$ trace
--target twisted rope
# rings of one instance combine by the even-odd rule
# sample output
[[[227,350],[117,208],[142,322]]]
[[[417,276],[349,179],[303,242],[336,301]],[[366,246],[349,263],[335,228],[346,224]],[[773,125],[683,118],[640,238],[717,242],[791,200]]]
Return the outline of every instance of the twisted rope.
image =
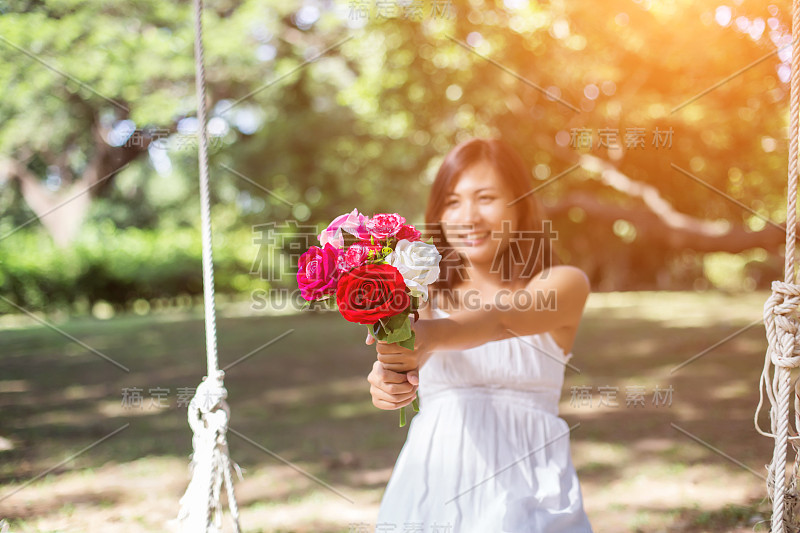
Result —
[[[800,299],[800,287],[796,284],[795,261],[797,184],[798,132],[800,105],[800,53],[794,40],[800,33],[800,0],[794,0],[792,24],[792,57],[790,91],[790,118],[786,229],[785,268],[784,282],[772,281],[772,294],[764,304],[764,317],[768,346],[759,386],[759,401],[754,420],[757,431],[774,439],[774,450],[771,462],[768,466],[767,491],[773,505],[771,528],[772,533],[785,533],[788,528],[791,533],[800,532],[800,519],[797,489],[797,455],[788,492],[786,485],[786,466],[787,442],[791,442],[796,451],[795,439],[799,438],[796,428],[789,437],[790,423],[789,411],[791,386],[791,369],[800,366],[800,346],[797,310]],[[757,419],[763,400],[762,389],[766,389],[770,405],[771,434],[760,430]],[[795,405],[795,424],[799,428],[798,403],[796,398]],[[776,367],[770,384],[770,364]]]
[[[206,103],[204,53],[202,41],[202,0],[195,0],[195,46],[196,68],[196,89],[198,104],[199,178],[201,206],[202,257],[207,361],[208,374],[211,375],[218,370],[214,296],[214,277],[213,270],[211,224],[210,217],[210,203],[206,124]]]
[[[764,305],[764,318],[768,347],[762,372],[759,390],[759,401],[754,418],[756,430],[763,435],[774,438],[775,446],[772,460],[768,467],[767,490],[773,505],[773,517],[784,517],[784,520],[772,520],[772,533],[785,531],[785,521],[794,524],[800,516],[795,513],[789,513],[784,500],[795,501],[796,495],[791,491],[787,496],[785,483],[786,471],[786,442],[797,440],[798,436],[789,437],[789,417],[790,369],[800,366],[800,330],[796,316],[797,307],[800,302],[800,286],[788,282],[772,281],[772,294]],[[758,423],[758,417],[763,401],[764,389],[770,402],[770,412],[771,432],[762,431]],[[775,366],[774,376],[770,380],[770,364]],[[791,531],[798,531],[799,522]],[[790,508],[796,509],[793,503]]]
[[[225,400],[227,392],[222,383],[223,372],[219,371],[209,379],[204,377],[188,407],[188,420],[193,433],[193,453],[190,468],[191,480],[187,489],[180,501],[181,508],[177,520],[180,524],[181,531],[188,533],[208,532],[221,533],[223,508],[220,502],[221,487],[224,482],[235,530],[240,533],[239,515],[232,483],[231,466],[235,468],[241,480],[241,472],[238,466],[230,461],[226,439],[230,410]]]
[[[789,428],[790,437],[790,442],[794,450],[795,459],[790,479],[790,483],[785,496],[785,515],[787,518],[787,526],[796,531],[798,524],[793,523],[800,514],[800,498],[798,498],[798,476],[800,473],[800,461],[796,460],[800,455],[800,451],[797,441],[792,439],[797,438],[798,434],[790,425]],[[800,428],[800,380],[796,379],[793,386],[795,393],[794,401],[795,421],[795,428]]]
[[[190,466],[191,480],[180,502],[180,510],[176,519],[182,531],[189,533],[209,532],[218,533],[222,531],[222,505],[220,501],[221,489],[224,483],[236,533],[240,533],[239,514],[232,483],[231,466],[235,467],[241,480],[241,472],[238,466],[230,461],[226,437],[230,412],[226,402],[227,392],[224,386],[224,372],[219,369],[217,349],[214,297],[214,287],[208,161],[208,146],[206,128],[206,95],[204,57],[202,38],[202,0],[194,0],[196,89],[198,103],[199,177],[201,205],[202,256],[207,365],[207,375],[197,389],[188,409],[188,421],[193,433],[193,452]]]

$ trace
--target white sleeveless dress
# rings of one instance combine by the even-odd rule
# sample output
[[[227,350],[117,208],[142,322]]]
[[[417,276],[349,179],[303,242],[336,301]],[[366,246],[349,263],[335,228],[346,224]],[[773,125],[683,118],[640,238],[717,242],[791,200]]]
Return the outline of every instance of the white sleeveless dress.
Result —
[[[411,416],[406,442],[402,448],[382,498],[375,529],[377,533],[593,533],[583,506],[581,488],[571,460],[569,440],[570,427],[558,414],[558,404],[563,383],[565,364],[574,354],[565,354],[550,333],[501,339],[471,349],[435,352],[420,370],[418,393],[420,411],[415,413],[407,406],[407,414]],[[432,305],[435,318],[448,317],[447,313]]]

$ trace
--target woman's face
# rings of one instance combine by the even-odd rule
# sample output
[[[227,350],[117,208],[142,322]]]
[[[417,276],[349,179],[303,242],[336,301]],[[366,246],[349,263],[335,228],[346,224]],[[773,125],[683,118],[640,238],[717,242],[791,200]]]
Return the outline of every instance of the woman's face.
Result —
[[[472,264],[491,264],[497,254],[502,253],[501,244],[508,242],[507,237],[510,231],[517,228],[516,211],[514,206],[508,206],[514,199],[495,169],[492,165],[484,161],[479,161],[462,172],[453,189],[446,197],[444,209],[441,216],[441,222],[445,237],[452,248],[462,255]]]

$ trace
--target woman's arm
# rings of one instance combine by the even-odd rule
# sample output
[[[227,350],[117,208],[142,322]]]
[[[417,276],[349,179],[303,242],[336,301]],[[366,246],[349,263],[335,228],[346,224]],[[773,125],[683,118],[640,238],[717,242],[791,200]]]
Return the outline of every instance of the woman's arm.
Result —
[[[423,330],[420,334],[428,352],[469,349],[489,342],[515,336],[521,336],[547,332],[579,321],[590,291],[590,283],[586,275],[578,267],[559,265],[536,275],[525,288],[512,292],[497,302],[493,302],[486,309],[485,304],[477,309],[460,311],[447,317],[420,322],[416,327]]]
[[[446,318],[422,320],[412,325],[416,336],[415,350],[409,350],[396,344],[380,343],[376,346],[379,361],[387,368],[396,372],[402,372],[421,368],[435,351],[462,350],[510,337],[529,335],[551,331],[557,328],[579,322],[590,291],[590,284],[586,275],[575,266],[559,265],[537,275],[525,288],[515,291],[500,300],[480,309],[459,311]]]

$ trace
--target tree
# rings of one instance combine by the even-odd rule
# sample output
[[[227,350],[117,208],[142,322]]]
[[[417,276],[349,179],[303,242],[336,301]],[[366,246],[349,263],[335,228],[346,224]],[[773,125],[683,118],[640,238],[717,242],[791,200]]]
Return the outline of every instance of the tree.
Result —
[[[357,194],[361,210],[394,210],[421,216],[428,183],[442,155],[466,137],[501,135],[522,151],[536,186],[578,164],[578,169],[541,190],[542,199],[563,222],[563,246],[570,248],[594,221],[627,221],[637,232],[632,242],[609,230],[598,238],[607,247],[642,242],[663,247],[663,265],[688,249],[738,251],[754,247],[773,248],[784,236],[765,220],[784,221],[785,137],[787,98],[785,51],[790,25],[788,2],[730,7],[679,0],[668,4],[613,0],[600,5],[583,0],[561,4],[531,2],[516,8],[489,1],[454,4],[454,17],[435,16],[428,2],[420,17],[378,16],[374,8],[359,22],[348,4],[305,5],[252,1],[209,5],[205,16],[209,107],[221,122],[225,147],[212,157],[214,189],[221,198],[251,197],[263,201],[263,209],[239,210],[242,224],[289,219],[323,221],[351,208]],[[40,216],[81,190],[89,192],[41,219],[61,243],[70,242],[91,198],[110,194],[116,173],[137,167],[153,172],[144,156],[160,132],[176,137],[194,113],[193,29],[189,5],[149,2],[122,6],[91,2],[20,2],[0,18],[0,86],[8,97],[0,101],[0,153],[5,154],[0,173],[15,183],[31,209]],[[649,265],[647,246],[633,246],[631,264]],[[591,146],[580,148],[571,142],[580,129],[591,132]],[[172,150],[168,155],[191,168],[193,152]],[[601,132],[618,131],[620,148],[603,145]],[[657,132],[671,131],[669,146],[650,143]],[[630,135],[644,131],[645,145],[626,146]],[[581,222],[568,222],[576,208],[585,212]],[[108,142],[127,127],[127,138]]]

